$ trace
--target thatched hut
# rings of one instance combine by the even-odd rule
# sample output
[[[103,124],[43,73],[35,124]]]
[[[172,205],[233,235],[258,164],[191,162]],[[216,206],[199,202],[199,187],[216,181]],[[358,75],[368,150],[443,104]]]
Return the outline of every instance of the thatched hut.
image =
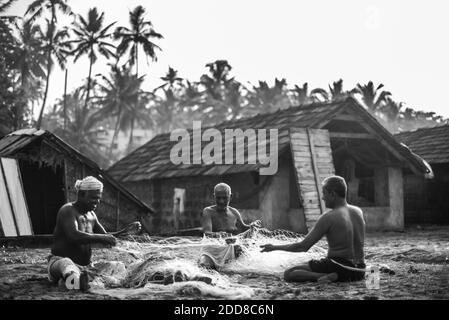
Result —
[[[103,198],[96,211],[101,222],[108,231],[114,231],[133,221],[141,221],[148,232],[152,230],[148,222],[149,218],[154,212],[151,206],[141,201],[95,163],[66,143],[60,138],[48,131],[32,129],[27,129],[14,132],[0,139],[0,156],[1,160],[0,183],[0,236],[25,236],[30,235],[53,234],[58,210],[65,202],[76,200],[76,192],[74,188],[75,181],[89,175],[94,176],[104,183]]]

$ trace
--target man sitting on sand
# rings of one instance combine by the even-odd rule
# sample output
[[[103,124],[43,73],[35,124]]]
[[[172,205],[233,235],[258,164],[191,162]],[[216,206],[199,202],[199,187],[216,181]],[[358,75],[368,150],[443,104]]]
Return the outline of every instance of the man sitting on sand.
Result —
[[[114,246],[117,240],[114,236],[128,231],[139,232],[141,228],[140,222],[133,223],[124,229],[117,232],[108,234],[98,220],[94,211],[96,208],[102,196],[103,185],[100,181],[90,176],[76,182],[75,187],[77,191],[77,201],[63,205],[58,212],[57,217],[56,226],[54,232],[54,244],[51,250],[51,254],[48,258],[48,277],[50,281],[56,283],[60,280],[66,281],[69,276],[72,276],[69,282],[73,282],[72,290],[75,283],[79,283],[79,289],[86,290],[88,285],[87,272],[81,272],[82,266],[87,266],[91,264],[91,258],[92,252],[91,245],[95,243]]]
[[[230,186],[224,183],[219,183],[214,188],[214,193],[215,205],[207,207],[203,210],[202,221],[202,230],[205,235],[209,237],[227,237],[251,230],[253,227],[260,226],[260,220],[255,221],[249,225],[244,222],[238,210],[229,206],[232,195]],[[238,245],[234,245],[235,239],[229,238],[225,240],[229,246],[210,246],[203,248],[203,252],[200,259],[200,264],[204,266],[213,268],[220,267],[226,262],[237,258],[241,253],[241,247]]]
[[[358,281],[364,279],[364,248],[365,226],[362,210],[355,206],[349,205],[346,200],[347,186],[344,179],[339,176],[330,176],[323,183],[323,197],[326,207],[333,209],[320,216],[313,228],[301,242],[285,245],[274,245],[270,244],[262,245],[262,252],[268,252],[276,250],[281,250],[293,252],[306,252],[325,235],[328,243],[328,252],[327,257],[320,260],[312,260],[307,263],[287,269],[284,274],[284,280],[291,282],[316,281],[322,282],[339,281]]]

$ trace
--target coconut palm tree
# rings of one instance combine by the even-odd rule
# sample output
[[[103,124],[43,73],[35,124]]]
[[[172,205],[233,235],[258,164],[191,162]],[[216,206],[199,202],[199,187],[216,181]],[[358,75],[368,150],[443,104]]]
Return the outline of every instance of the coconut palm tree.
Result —
[[[0,35],[5,36],[10,31],[9,28],[9,24],[13,22],[17,19],[17,16],[5,15],[4,13],[18,0],[0,0]]]
[[[328,99],[328,94],[325,90],[321,88],[317,88],[310,91],[310,94],[309,92],[308,83],[306,82],[300,87],[297,85],[294,86],[294,89],[289,90],[293,93],[293,98],[292,98],[294,106],[295,105],[300,105],[312,103],[317,102],[327,101]]]
[[[232,117],[235,110],[239,109],[239,106],[234,105],[232,106],[228,103],[233,99],[234,104],[240,100],[235,97],[236,93],[240,92],[241,87],[234,78],[229,76],[232,67],[227,60],[217,60],[214,62],[206,64],[206,66],[209,70],[209,74],[203,74],[200,79],[200,84],[204,89],[203,93],[204,97],[199,112],[202,112],[206,116],[204,120],[210,124],[216,123]]]
[[[131,12],[129,14],[130,29],[126,27],[118,27],[114,33],[114,39],[121,41],[117,47],[117,55],[119,58],[129,51],[129,62],[131,66],[136,66],[136,76],[138,76],[138,57],[139,47],[142,47],[147,58],[150,57],[153,61],[157,61],[157,57],[156,52],[157,50],[161,51],[161,48],[151,41],[153,39],[163,39],[163,36],[155,31],[151,22],[144,20],[145,16],[145,9],[139,5]]]
[[[161,77],[161,81],[162,79],[165,83],[159,88],[168,86],[171,87],[172,87],[177,83],[183,82],[182,81],[183,79],[177,76],[178,71],[169,66],[169,70],[167,72],[165,76]]]
[[[277,109],[281,109],[290,106],[288,99],[287,83],[285,79],[278,80],[276,77],[275,82],[273,87],[270,87],[266,81],[259,81],[259,86],[253,86],[253,90],[249,92],[248,99],[249,104],[247,109],[245,107],[245,115],[252,115],[256,113],[262,113],[271,112]]]
[[[41,95],[41,80],[46,78],[45,68],[46,62],[44,35],[38,25],[34,25],[29,21],[24,21],[21,19],[17,19],[14,23],[16,38],[13,62],[11,66],[13,74],[18,74],[13,78],[17,81],[15,91],[20,94],[20,99],[16,100],[15,106],[12,110],[14,115],[15,122],[14,129],[17,129],[25,125],[29,125],[32,118],[31,108],[29,108],[29,103],[34,104],[38,100]],[[22,20],[21,25],[17,22]]]
[[[205,87],[206,92],[205,93],[213,99],[216,100],[222,100],[224,95],[224,89],[229,82],[233,81],[234,78],[229,78],[229,74],[232,69],[232,67],[227,60],[215,60],[217,61],[206,64],[206,66],[209,70],[209,74],[203,74],[200,79],[201,84]]]
[[[154,95],[156,98],[155,103],[152,109],[153,117],[158,120],[154,122],[158,124],[157,130],[160,132],[166,132],[179,125],[179,120],[181,120],[183,111],[181,106],[182,102],[181,97],[184,91],[183,92],[182,78],[178,77],[176,70],[171,67],[170,66],[166,74],[166,75],[160,78],[164,83],[153,91]],[[163,96],[157,96],[156,94],[161,89]]]
[[[109,160],[104,154],[106,147],[105,141],[106,129],[100,124],[104,119],[98,109],[86,109],[83,107],[84,103],[84,96],[86,93],[85,87],[81,87],[66,96],[66,100],[67,110],[66,115],[69,120],[65,129],[63,127],[63,99],[59,100],[55,108],[53,118],[57,119],[57,126],[54,131],[58,135],[75,148],[98,163],[103,167],[109,166]]]
[[[17,0],[0,0],[0,51],[0,138],[11,131],[12,127],[12,106],[15,105],[17,99],[20,95],[15,88],[15,72],[12,67],[15,62],[16,55],[17,39],[15,38],[11,29],[11,25],[17,17],[3,15]]]
[[[50,13],[50,21],[47,34],[48,43],[47,48],[47,61],[46,82],[46,86],[45,90],[42,104],[37,123],[37,128],[40,128],[43,113],[45,106],[48,93],[49,81],[52,65],[52,59],[54,39],[55,39],[53,34],[56,30],[57,16],[57,12],[58,10],[67,15],[72,15],[70,7],[67,5],[66,0],[34,0],[29,6],[25,14],[30,16],[29,20],[33,22],[42,16],[46,12]]]
[[[45,34],[44,38],[43,38],[46,43],[44,46],[45,48],[50,47],[50,53],[51,51],[50,60],[50,68],[57,63],[61,69],[65,69],[65,66],[67,61],[67,57],[71,49],[72,49],[70,44],[67,40],[69,36],[68,28],[66,27],[59,29],[51,29],[54,28],[49,20],[47,20]]]
[[[391,97],[389,97],[385,100],[385,104],[378,110],[383,114],[384,114],[388,121],[393,122],[397,120],[400,114],[403,104],[402,102],[397,103],[399,102],[394,101]]]
[[[154,124],[150,116],[150,109],[149,105],[150,101],[154,100],[154,96],[151,93],[140,90],[137,91],[136,99],[138,102],[131,105],[131,108],[124,110],[126,111],[121,119],[120,128],[125,131],[129,131],[130,133],[127,150],[127,153],[131,152],[135,147],[134,142],[134,130],[136,125],[140,127],[148,127]],[[140,87],[141,82],[137,85]]]
[[[189,127],[192,125],[192,121],[202,119],[201,106],[204,104],[205,96],[203,92],[200,88],[200,82],[191,82],[186,79],[185,83],[181,83],[181,92],[179,95],[179,112],[180,116],[179,127]]]
[[[338,81],[334,81],[331,86],[329,83],[329,92],[330,94],[327,100],[328,101],[336,101],[342,99],[346,97],[354,94],[357,93],[357,89],[353,89],[349,91],[343,90],[343,81],[344,80],[340,79]]]
[[[45,78],[45,56],[42,50],[44,46],[43,41],[44,36],[41,29],[38,25],[34,25],[29,21],[24,21],[20,27],[16,22],[15,27],[17,31],[17,40],[18,40],[15,53],[16,58],[13,65],[13,68],[19,70],[19,80],[23,88],[25,88],[28,82],[36,78]]]
[[[145,9],[139,4],[129,15],[130,29],[126,27],[118,27],[114,33],[114,39],[121,41],[117,47],[117,55],[119,60],[128,50],[129,52],[129,57],[128,61],[130,65],[136,67],[135,75],[137,79],[139,75],[138,69],[139,61],[139,47],[142,47],[147,59],[147,64],[149,56],[153,61],[157,61],[156,51],[162,49],[151,40],[154,39],[163,39],[163,36],[155,31],[151,22],[145,20]],[[138,118],[137,114],[143,107],[139,99],[139,90],[137,93],[137,98],[133,110],[137,113],[134,115],[130,115],[130,139],[128,149],[132,148],[133,140],[134,121]]]
[[[383,84],[379,84],[376,88],[371,80],[365,85],[357,84],[356,88],[356,92],[361,95],[362,101],[367,109],[373,113],[379,110],[386,102],[387,98],[391,96],[390,92],[381,90],[384,86]]]
[[[101,114],[107,117],[116,117],[114,132],[109,151],[109,154],[112,155],[113,146],[120,130],[131,129],[130,136],[133,136],[133,131],[134,121],[140,116],[142,119],[147,118],[141,114],[140,110],[135,110],[137,97],[141,85],[143,81],[143,77],[137,78],[131,72],[131,68],[126,65],[120,68],[116,65],[111,65],[111,71],[109,77],[101,76],[104,83],[99,83],[98,87],[100,96],[98,98],[97,102],[102,105]],[[132,143],[132,138],[130,138],[130,143]]]
[[[114,52],[115,46],[108,42],[106,40],[112,36],[108,31],[116,22],[110,24],[103,28],[104,18],[104,11],[100,15],[96,7],[89,9],[86,20],[80,14],[77,21],[75,21],[72,31],[76,34],[77,39],[67,42],[77,47],[69,53],[74,56],[74,63],[83,55],[87,55],[89,59],[89,71],[87,81],[86,96],[85,98],[84,109],[87,109],[90,95],[92,80],[92,66],[97,60],[99,55],[101,55],[108,59],[111,57],[116,57]]]

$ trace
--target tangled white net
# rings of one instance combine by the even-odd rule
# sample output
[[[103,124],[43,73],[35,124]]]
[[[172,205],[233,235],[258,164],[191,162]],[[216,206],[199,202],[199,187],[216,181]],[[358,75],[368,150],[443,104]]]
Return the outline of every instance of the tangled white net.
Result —
[[[281,230],[271,231],[261,228],[257,228],[243,236],[237,236],[236,244],[241,246],[243,250],[241,256],[225,265],[219,272],[200,267],[198,261],[202,247],[209,245],[219,245],[226,246],[225,238],[172,237],[166,238],[144,236],[134,241],[121,241],[115,250],[128,253],[135,258],[134,262],[126,267],[126,272],[122,272],[124,267],[116,265],[106,271],[106,277],[102,271],[101,281],[93,282],[93,291],[123,298],[148,293],[160,295],[170,295],[207,296],[228,299],[248,299],[254,294],[254,290],[247,286],[242,286],[235,281],[235,275],[243,275],[248,274],[281,277],[285,269],[323,256],[326,252],[323,247],[315,245],[306,253],[294,253],[282,251],[275,251],[262,254],[260,246],[267,243],[278,244],[284,244],[301,241],[304,236],[289,231]],[[120,287],[120,289],[111,289],[111,287]]]

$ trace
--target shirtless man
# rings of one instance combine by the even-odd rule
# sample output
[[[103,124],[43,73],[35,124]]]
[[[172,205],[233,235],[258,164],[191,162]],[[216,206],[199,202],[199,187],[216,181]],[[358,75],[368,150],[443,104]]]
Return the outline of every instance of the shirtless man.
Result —
[[[98,220],[94,211],[96,208],[102,196],[103,184],[95,178],[89,176],[82,180],[78,180],[75,185],[77,192],[77,201],[63,205],[58,212],[56,224],[54,232],[54,243],[48,261],[48,279],[56,284],[61,279],[66,281],[67,277],[72,276],[74,283],[78,282],[82,290],[87,289],[87,280],[86,273],[81,273],[80,266],[87,266],[91,264],[91,258],[92,252],[91,245],[95,243],[114,246],[116,243],[115,235],[129,231],[132,226],[134,232],[139,232],[141,227],[139,222],[134,223],[122,230],[117,232],[108,234]]]
[[[261,223],[259,219],[248,225],[243,220],[238,210],[229,206],[232,195],[230,186],[224,183],[219,183],[214,188],[214,193],[215,205],[207,207],[203,210],[202,221],[202,230],[205,235],[211,237],[225,237],[247,232],[254,227],[260,227]],[[227,256],[229,253],[224,246],[222,251],[220,248],[213,252],[203,252],[200,259],[200,265],[213,268],[217,266],[216,261],[228,259],[224,257],[220,257],[222,254]],[[236,258],[242,253],[242,249],[238,244],[233,247],[234,252],[230,255]],[[225,240],[227,244],[231,245],[235,242],[235,238],[229,238]]]
[[[248,230],[253,226],[260,226],[260,220],[255,221],[249,225],[244,222],[238,210],[229,206],[232,195],[230,186],[224,183],[218,183],[214,189],[214,193],[215,205],[207,207],[203,210],[202,221],[202,227],[203,231],[206,235],[211,236],[231,234],[235,235]]]
[[[312,260],[307,263],[287,269],[284,274],[284,280],[291,282],[314,281],[324,282],[335,281],[358,281],[364,279],[364,274],[363,269],[365,268],[364,257],[365,224],[362,211],[360,208],[348,204],[346,200],[347,186],[343,178],[338,176],[327,177],[323,183],[323,197],[326,207],[333,209],[320,216],[313,228],[304,239],[300,242],[287,245],[274,245],[270,244],[262,245],[262,252],[269,252],[275,250],[281,250],[293,252],[306,252],[325,235],[329,246],[327,257],[320,260]],[[344,267],[359,268],[363,271],[350,270]]]

